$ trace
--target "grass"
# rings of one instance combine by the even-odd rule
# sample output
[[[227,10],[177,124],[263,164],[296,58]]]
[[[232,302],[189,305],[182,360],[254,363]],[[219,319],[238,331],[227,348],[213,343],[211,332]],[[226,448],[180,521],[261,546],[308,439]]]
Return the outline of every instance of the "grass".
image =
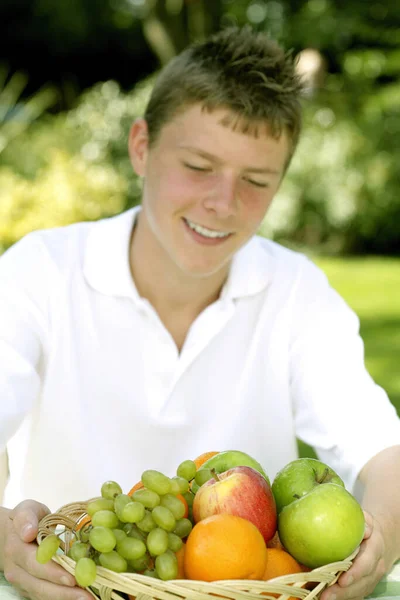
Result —
[[[400,345],[400,259],[375,257],[361,258],[331,258],[311,257],[314,262],[326,273],[332,286],[337,290],[358,315],[360,319],[360,332],[365,344],[365,359],[367,368],[374,380],[386,390],[399,415],[400,415],[400,371],[399,367]],[[300,455],[305,456],[315,456],[312,450],[304,444],[299,442]]]

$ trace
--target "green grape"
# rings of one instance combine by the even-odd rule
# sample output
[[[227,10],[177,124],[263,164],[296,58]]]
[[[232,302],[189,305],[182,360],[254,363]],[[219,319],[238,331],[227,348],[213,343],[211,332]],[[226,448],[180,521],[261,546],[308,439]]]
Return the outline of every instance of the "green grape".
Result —
[[[197,469],[195,462],[191,460],[186,460],[179,464],[176,472],[178,476],[185,479],[189,481],[193,479],[196,475]]]
[[[142,531],[147,533],[149,532],[156,527],[156,523],[155,522],[150,511],[146,511],[146,513],[144,517],[141,521],[137,522],[136,524],[140,531]]]
[[[181,500],[175,496],[171,494],[167,494],[161,497],[161,506],[168,508],[176,519],[181,519],[184,515],[186,510],[185,506]]]
[[[157,556],[163,554],[168,548],[168,536],[167,532],[163,529],[157,527],[151,531],[148,535],[147,540],[147,548],[152,556]]]
[[[51,559],[56,553],[60,545],[60,540],[58,536],[53,533],[42,540],[36,551],[36,559],[40,564],[44,564],[51,560]]]
[[[178,480],[175,478],[171,478],[171,486],[170,493],[174,495],[181,493],[181,487]]]
[[[122,489],[118,483],[114,481],[107,481],[102,485],[101,490],[101,496],[105,498],[114,500],[114,498],[118,495],[122,493]]]
[[[213,475],[211,469],[204,468],[196,472],[195,479],[196,484],[200,487],[207,481],[213,477]]]
[[[159,578],[155,569],[146,569],[145,571],[144,569],[143,575],[147,575],[146,576],[159,579]]]
[[[142,473],[141,480],[144,486],[149,490],[153,491],[158,494],[162,495],[170,492],[171,486],[171,482],[169,477],[158,471],[154,470],[147,470]]]
[[[132,497],[133,500],[141,503],[147,508],[152,509],[160,504],[160,497],[158,493],[149,489],[143,488],[145,489],[140,489],[135,491]]]
[[[133,538],[127,537],[119,542],[117,545],[117,551],[123,558],[128,560],[132,560],[140,558],[145,555],[146,551],[146,546],[144,542],[140,540]]]
[[[171,480],[171,493],[176,494],[177,493],[183,494],[189,490],[189,485],[190,485],[188,480],[184,478],[176,476],[174,476]],[[175,489],[179,489],[180,490],[176,493]]]
[[[155,564],[156,572],[159,578],[164,581],[174,579],[176,579],[178,574],[178,566],[177,559],[174,553],[167,551],[164,554],[157,556],[155,560]]]
[[[146,552],[143,556],[137,559],[133,559],[128,561],[128,565],[133,571],[138,572],[142,572],[146,569],[148,569],[151,563],[151,559],[148,553]]]
[[[168,539],[168,547],[171,551],[175,553],[176,552],[182,547],[183,543],[182,538],[175,534],[176,533],[169,532],[167,533]]]
[[[140,540],[145,542],[147,537],[147,536],[146,532],[140,530],[137,526],[132,524],[132,526],[128,535],[130,537],[132,537]]]
[[[106,498],[98,498],[88,503],[86,510],[89,516],[91,517],[97,512],[101,510],[114,510],[114,504],[113,500]]]
[[[122,513],[123,510],[126,505],[132,502],[132,498],[129,496],[125,494],[119,494],[119,495],[115,497],[113,504],[113,508],[118,518],[122,521],[121,517]]]
[[[112,551],[116,545],[117,541],[115,536],[112,530],[105,527],[99,526],[93,528],[90,532],[89,537],[89,541],[92,547],[99,552],[104,553]]]
[[[176,520],[173,514],[170,509],[163,506],[156,506],[152,512],[152,516],[154,521],[158,526],[167,531],[173,531],[176,526]]]
[[[119,524],[119,520],[117,516],[114,511],[108,510],[100,510],[95,513],[92,518],[92,523],[93,527],[101,526],[106,527],[112,529],[117,528]]]
[[[191,531],[193,526],[191,521],[190,520],[186,518],[182,518],[177,521],[174,529],[173,532],[181,538],[184,538],[188,536]]]
[[[79,541],[76,541],[71,547],[68,552],[68,556],[73,560],[76,562],[81,558],[86,557],[88,557],[90,552],[90,544]]]
[[[78,533],[80,541],[84,542],[85,543],[89,542],[90,531],[92,530],[92,525],[90,524],[86,524]]]
[[[188,491],[188,492],[182,494],[185,499],[187,503],[189,508],[193,507],[194,495],[192,492]]]
[[[127,533],[122,529],[116,528],[112,529],[117,541],[117,543],[126,537],[127,537]]]
[[[116,551],[112,551],[107,553],[100,553],[99,558],[100,565],[106,568],[118,573],[127,572],[128,568],[127,561]]]
[[[91,586],[95,580],[97,571],[96,564],[92,558],[83,557],[78,560],[75,567],[75,571],[74,575],[78,585],[84,588]]]
[[[123,525],[122,530],[127,534],[125,535],[130,535],[131,532],[133,528],[133,524],[129,523],[127,523]]]
[[[143,504],[137,501],[133,501],[126,504],[122,509],[120,516],[122,522],[127,523],[136,523],[144,518],[145,514],[145,508]]]

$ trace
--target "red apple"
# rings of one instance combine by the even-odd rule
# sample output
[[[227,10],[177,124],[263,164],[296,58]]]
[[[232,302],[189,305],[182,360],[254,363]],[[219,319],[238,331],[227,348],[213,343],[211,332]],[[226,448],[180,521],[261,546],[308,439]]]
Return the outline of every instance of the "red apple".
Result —
[[[238,466],[216,475],[200,487],[195,496],[193,504],[193,516],[195,523],[210,516],[222,513],[236,515],[251,521],[260,531],[266,542],[272,539],[277,529],[277,514],[275,500],[270,486],[264,477],[257,471],[251,467],[243,466]]]

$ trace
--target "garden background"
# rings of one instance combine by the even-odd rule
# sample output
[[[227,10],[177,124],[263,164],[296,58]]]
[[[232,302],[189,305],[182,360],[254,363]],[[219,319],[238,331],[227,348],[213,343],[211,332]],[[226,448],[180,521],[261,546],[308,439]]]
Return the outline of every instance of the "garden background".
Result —
[[[332,283],[359,315],[367,365],[375,380],[384,386],[400,414],[400,119],[400,3],[387,0],[131,0],[2,0],[0,6],[0,254],[29,231],[114,215],[139,202],[141,186],[131,170],[126,148],[129,126],[135,117],[141,115],[157,70],[187,44],[225,26],[249,23],[254,29],[270,33],[298,58],[298,67],[306,81],[304,134],[287,177],[261,229],[262,234],[306,253],[325,270]],[[302,453],[311,453],[309,448],[301,446]]]

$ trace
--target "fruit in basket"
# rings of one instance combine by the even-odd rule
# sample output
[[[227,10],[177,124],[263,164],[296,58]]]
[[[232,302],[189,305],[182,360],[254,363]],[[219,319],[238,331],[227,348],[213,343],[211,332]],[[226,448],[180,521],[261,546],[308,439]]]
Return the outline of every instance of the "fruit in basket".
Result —
[[[309,492],[282,508],[278,518],[278,526],[279,536],[286,550],[299,562],[311,568],[315,568],[333,562],[343,560],[349,556],[358,546],[363,539],[365,524],[365,518],[361,507],[357,501],[343,486],[333,483],[328,483],[314,488]]]
[[[266,569],[262,577],[263,580],[267,580],[285,575],[304,572],[302,567],[286,550],[275,548],[267,548],[267,564]]]
[[[272,489],[276,502],[278,514],[282,509],[285,506],[296,500],[321,485],[332,483],[345,487],[342,480],[331,467],[316,459],[310,458],[301,458],[290,462],[277,473],[272,484]]]
[[[225,514],[218,514],[200,521],[194,526],[186,541],[184,557],[184,572],[188,579],[207,581],[212,581],[230,579],[261,579],[267,564],[267,550],[263,536],[254,524],[247,520],[235,515]]]
[[[56,534],[52,534],[43,539],[36,551],[36,559],[40,564],[44,564],[50,561],[57,551],[60,546],[60,539]]]
[[[201,454],[194,459],[194,462],[197,469],[201,469],[200,468],[206,461],[220,453],[219,451],[208,451]]]
[[[214,469],[217,474],[224,472],[234,467],[241,466],[246,466],[251,467],[257,471],[270,483],[267,475],[261,465],[261,464],[248,454],[237,450],[229,450],[227,451],[223,451],[216,454],[204,462],[200,468],[198,468],[198,473],[203,470],[208,469]],[[195,486],[192,487],[193,491],[197,491],[199,487]]]
[[[74,575],[78,585],[84,588],[92,585],[96,578],[97,570],[95,562],[90,558],[85,557],[78,560],[75,567],[75,571]]]
[[[122,489],[118,483],[114,481],[110,480],[105,482],[104,482],[101,487],[101,496],[104,498],[113,500],[115,497],[122,493]]]
[[[193,506],[193,516],[195,523],[216,514],[230,514],[244,518],[253,523],[261,533],[266,543],[274,536],[277,528],[277,516],[275,502],[270,485],[260,473],[252,467],[244,466],[237,466],[217,475],[202,485],[195,496]]]

